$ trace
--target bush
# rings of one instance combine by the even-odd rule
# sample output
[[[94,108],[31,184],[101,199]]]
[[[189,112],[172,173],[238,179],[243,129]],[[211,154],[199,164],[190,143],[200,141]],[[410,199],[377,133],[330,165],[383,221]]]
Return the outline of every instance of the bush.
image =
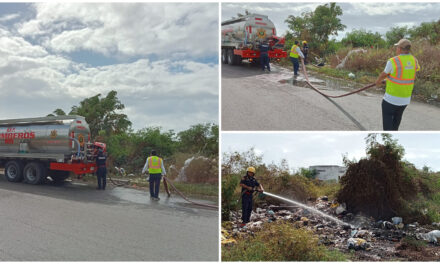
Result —
[[[429,99],[440,100],[440,45],[433,45],[427,40],[415,40],[413,43],[411,52],[417,59],[422,69],[417,74],[413,94],[422,99]],[[384,69],[388,59],[396,55],[393,48],[386,48],[374,49],[368,48],[366,53],[359,52],[357,53],[352,53],[346,62],[343,70],[338,70],[341,74],[329,71],[330,75],[337,77],[344,76],[345,71],[351,72],[355,72],[357,76],[364,73],[368,73],[374,77],[377,77]],[[345,57],[352,48],[352,46],[339,49],[335,54],[328,56],[327,60],[332,68],[335,68]]]
[[[416,221],[426,224],[436,221],[439,217],[440,204],[435,202],[437,196],[440,190],[432,183],[436,181],[436,175],[425,171],[419,171],[412,164],[402,161],[404,150],[389,134],[382,134],[383,143],[378,143],[375,134],[369,134],[366,139],[368,157],[362,159],[357,162],[353,161],[345,161],[348,166],[346,173],[340,180],[341,188],[336,195],[339,202],[346,202],[348,210],[354,213],[360,212],[378,219],[389,219],[394,216],[400,216],[404,218],[406,222],[411,222]]]
[[[386,42],[382,38],[379,32],[374,33],[370,31],[367,32],[367,31],[363,29],[357,30],[356,29],[346,34],[346,35],[341,41],[344,46],[351,45],[349,46],[356,47],[377,47],[381,48],[385,47]]]
[[[230,221],[230,211],[237,210],[239,190],[237,193],[237,191],[241,177],[237,175],[222,175],[222,184],[221,188],[222,190],[221,197],[222,201],[221,206],[221,215],[222,221]]]
[[[255,236],[243,240],[239,240],[237,244],[232,246],[222,246],[222,261],[342,261],[346,260],[345,255],[336,251],[329,250],[323,246],[318,244],[318,237],[310,231],[306,229],[296,229],[290,224],[286,222],[270,223],[266,223],[261,231],[256,232]]]

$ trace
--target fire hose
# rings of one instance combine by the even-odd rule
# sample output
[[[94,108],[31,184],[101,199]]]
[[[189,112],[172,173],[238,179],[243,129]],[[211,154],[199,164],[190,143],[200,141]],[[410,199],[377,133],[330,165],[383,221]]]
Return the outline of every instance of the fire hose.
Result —
[[[166,193],[170,196],[170,192],[168,187],[168,183],[169,183],[176,193],[189,203],[200,206],[207,207],[215,209],[218,209],[219,207],[215,205],[206,204],[192,201],[176,188],[176,186],[165,176],[163,176],[163,181]],[[110,175],[109,174],[109,179],[113,185],[114,184],[116,186],[121,187],[127,184],[126,183],[120,184],[119,184],[113,181]]]
[[[348,96],[368,89],[375,86],[375,83],[371,84],[368,85],[361,88],[345,94],[339,95],[329,95],[324,93],[317,88],[313,86],[310,81],[308,76],[306,68],[304,64],[304,62],[301,58],[302,68],[306,79],[306,83],[313,89],[320,94],[326,97],[333,98],[338,98]]]
[[[163,176],[164,180],[164,182],[168,182],[177,194],[183,198],[183,199],[192,204],[200,206],[207,207],[215,209],[218,209],[219,207],[215,205],[206,204],[197,202],[195,202],[186,197],[183,193],[179,191],[171,181],[165,176]]]

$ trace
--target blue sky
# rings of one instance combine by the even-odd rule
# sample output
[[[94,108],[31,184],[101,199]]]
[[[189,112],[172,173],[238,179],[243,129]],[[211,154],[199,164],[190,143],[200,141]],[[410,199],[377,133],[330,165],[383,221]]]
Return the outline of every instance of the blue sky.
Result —
[[[440,3],[430,2],[431,3],[419,2],[373,2],[369,1],[365,2],[355,1],[349,2],[341,2],[337,3],[343,9],[343,14],[340,18],[342,23],[347,26],[346,30],[338,32],[338,36],[334,37],[341,40],[347,32],[351,32],[354,29],[366,29],[367,31],[378,32],[384,35],[391,27],[400,26],[410,26],[418,25],[422,22],[430,22],[440,20]],[[247,10],[252,13],[264,14],[269,16],[276,26],[278,35],[284,35],[287,29],[287,25],[283,21],[290,15],[298,16],[302,13],[312,11],[319,5],[325,4],[327,2],[316,3],[312,2],[286,3],[242,3],[237,2],[233,3],[222,3],[222,21],[230,18],[238,13],[243,13]]]
[[[221,147],[222,153],[234,151],[246,151],[253,147],[255,148],[255,153],[263,156],[263,161],[267,164],[274,163],[279,165],[282,159],[286,159],[291,169],[297,169],[300,167],[308,167],[312,165],[343,165],[342,158],[345,153],[349,159],[354,158],[358,160],[362,157],[366,157],[365,148],[365,138],[368,133],[362,132],[328,132],[324,133],[320,132],[298,132],[296,133],[222,133],[222,140]],[[405,149],[405,159],[421,168],[426,165],[435,171],[440,171],[440,133],[394,133],[393,136]]]
[[[43,3],[0,3],[0,87],[2,94],[0,101],[0,119],[45,116],[57,108],[61,108],[67,112],[85,98],[101,93],[105,95],[111,90],[116,90],[120,99],[126,106],[125,112],[133,123],[133,128],[138,129],[148,126],[158,126],[179,131],[198,123],[218,123],[218,3]]]

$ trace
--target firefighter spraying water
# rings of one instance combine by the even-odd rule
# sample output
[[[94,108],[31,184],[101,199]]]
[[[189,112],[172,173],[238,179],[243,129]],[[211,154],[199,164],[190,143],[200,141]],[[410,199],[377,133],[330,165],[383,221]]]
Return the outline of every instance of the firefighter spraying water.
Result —
[[[344,226],[349,226],[352,228],[354,227],[332,216],[297,201],[285,198],[268,192],[264,190],[263,186],[256,180],[254,176],[256,171],[254,167],[249,167],[245,175],[240,182],[240,186],[242,187],[241,197],[242,203],[242,220],[241,227],[244,227],[250,220],[251,215],[253,207],[253,192],[260,192],[264,198],[266,195],[281,201],[296,205],[313,213],[324,217],[334,222],[339,225]]]

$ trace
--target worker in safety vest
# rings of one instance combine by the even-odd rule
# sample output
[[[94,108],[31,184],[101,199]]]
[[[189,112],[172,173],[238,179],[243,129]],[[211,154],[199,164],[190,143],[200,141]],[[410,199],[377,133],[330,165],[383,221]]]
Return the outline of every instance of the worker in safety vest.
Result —
[[[382,82],[386,79],[386,91],[382,103],[383,130],[398,130],[402,117],[404,111],[406,107],[410,102],[416,76],[416,72],[420,70],[420,66],[416,58],[410,54],[411,42],[406,39],[402,39],[397,43],[395,44],[397,56],[389,59],[383,72],[379,76],[376,81],[376,86],[380,86]]]
[[[303,60],[304,58],[304,56],[299,46],[298,47],[299,42],[295,40],[294,44],[291,49],[290,54],[290,58],[293,65],[294,76],[298,76],[299,62],[299,58],[300,56]]]
[[[307,41],[304,41],[302,42],[303,46],[302,51],[304,55],[304,64],[307,64],[307,57],[309,48],[308,45]]]
[[[261,66],[263,71],[265,71],[266,66],[267,68],[270,73],[270,59],[268,53],[270,49],[270,46],[267,41],[263,41],[260,45],[259,47],[260,53],[260,60]]]
[[[151,151],[151,156],[147,158],[146,162],[142,171],[142,174],[148,171],[149,177],[150,198],[157,201],[160,200],[159,195],[159,189],[162,176],[162,175],[166,175],[166,172],[163,163],[163,159],[157,156],[157,152],[154,150]]]
[[[254,167],[248,167],[246,174],[241,180],[239,185],[243,188],[241,193],[242,197],[242,222],[241,227],[245,226],[249,222],[252,211],[253,205],[253,201],[252,196],[255,191],[263,192],[264,190],[262,186],[254,177],[256,171]]]
[[[100,190],[105,190],[106,186],[106,178],[107,172],[106,165],[107,157],[102,148],[99,148],[98,153],[96,157],[97,173],[97,181],[98,185],[97,189]]]

